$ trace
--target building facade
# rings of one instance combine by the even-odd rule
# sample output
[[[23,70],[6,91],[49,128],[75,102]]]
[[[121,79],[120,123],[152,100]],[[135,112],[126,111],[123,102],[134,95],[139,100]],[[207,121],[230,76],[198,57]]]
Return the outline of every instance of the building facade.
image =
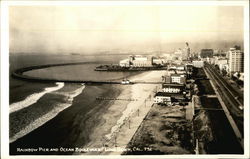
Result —
[[[185,102],[186,100],[185,96],[182,94],[171,93],[163,92],[157,92],[154,97],[154,103],[158,104],[162,104],[171,105],[176,102]]]
[[[182,84],[186,84],[186,76],[183,74],[171,74],[170,79],[172,84],[173,83]]]
[[[163,92],[172,93],[183,93],[185,88],[184,85],[177,84],[163,83],[162,86],[162,90]]]
[[[202,49],[200,53],[200,57],[203,58],[208,58],[206,57],[211,58],[213,57],[213,49]]]
[[[183,50],[184,54],[182,55],[182,59],[185,60],[189,60],[191,56],[191,52],[188,42],[184,43],[186,44],[184,51]]]
[[[204,61],[192,61],[193,67],[200,68],[202,68],[204,65]]]
[[[165,104],[170,105],[171,103],[171,95],[169,93],[161,92],[157,92],[155,95],[154,99],[154,103],[161,104]]]
[[[120,61],[119,64],[122,67],[151,67],[153,66],[152,57],[150,57],[139,55],[130,55],[129,58],[125,59]]]
[[[237,72],[244,72],[244,54],[241,50],[237,50],[234,48],[230,48],[229,52],[228,53],[229,57],[228,61],[229,65],[229,71],[230,73]]]
[[[219,69],[222,70],[226,70],[228,72],[229,71],[228,68],[228,59],[224,58],[222,58],[216,57],[215,60],[214,64],[217,65],[218,65]]]
[[[132,67],[152,67],[153,62],[152,61],[152,57],[149,57],[140,55],[136,55],[134,56],[130,56],[130,62]]]

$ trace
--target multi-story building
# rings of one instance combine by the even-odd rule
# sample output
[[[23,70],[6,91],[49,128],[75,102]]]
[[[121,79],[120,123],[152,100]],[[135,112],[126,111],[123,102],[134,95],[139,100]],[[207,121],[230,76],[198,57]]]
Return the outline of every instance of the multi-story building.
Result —
[[[192,61],[193,67],[202,68],[204,65],[204,61]]]
[[[180,84],[175,84],[167,83],[163,83],[162,86],[162,90],[163,92],[172,93],[183,93],[185,90],[185,86]]]
[[[127,59],[121,60],[119,63],[120,66],[123,67],[152,67],[153,63],[152,61],[152,57],[150,57],[139,55],[132,55]]]
[[[203,58],[208,58],[206,57],[211,58],[213,57],[213,49],[202,49],[200,53],[200,57]]]
[[[237,50],[234,48],[230,48],[229,52],[228,56],[229,54],[228,64],[229,62],[229,71],[230,73],[237,72],[244,72],[244,54],[241,50]]]
[[[184,84],[186,84],[186,75],[184,74],[171,74],[170,77],[171,83]]]
[[[217,65],[218,65],[219,69],[222,70],[224,69],[225,70],[228,72],[228,59],[225,58],[215,57],[215,61],[214,64]]]
[[[169,93],[163,92],[157,92],[155,95],[154,99],[154,103],[161,104],[165,104],[170,105],[171,103],[171,95]]]
[[[173,104],[173,102],[184,102],[186,100],[185,95],[181,94],[172,93],[162,92],[157,92],[154,97],[154,103],[160,104],[164,104],[169,105]]]
[[[188,42],[184,43],[186,44],[185,48],[183,52],[182,59],[185,60],[189,60],[191,56],[191,53],[190,48]]]
[[[139,55],[134,55],[136,56],[130,56],[130,62],[132,67],[152,67],[152,57],[143,56]]]

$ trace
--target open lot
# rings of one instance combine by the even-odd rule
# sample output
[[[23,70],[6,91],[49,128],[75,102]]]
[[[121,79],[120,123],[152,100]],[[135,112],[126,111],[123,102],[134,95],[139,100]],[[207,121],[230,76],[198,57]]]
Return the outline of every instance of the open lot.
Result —
[[[204,110],[203,110],[205,114],[208,118],[207,127],[205,126],[207,132],[205,133],[210,134],[209,137],[203,139],[205,143],[205,151],[209,154],[242,154],[243,152],[239,142],[238,142],[231,126],[223,110],[218,109],[222,109],[220,104],[217,98],[208,98],[204,96],[199,98],[201,99],[200,100],[202,108],[208,108]],[[196,122],[195,121],[196,128],[198,127]],[[201,128],[198,132],[202,132]],[[201,115],[201,112],[196,114]],[[204,128],[204,123],[203,126]]]
[[[195,84],[197,84],[198,88],[199,91],[197,95],[201,95],[199,96],[206,95],[214,95],[215,93],[211,85],[209,80],[207,79],[199,79],[195,81]]]
[[[127,151],[123,153],[128,155],[151,154],[192,154],[194,149],[192,137],[192,124],[190,120],[190,122],[185,119],[185,107],[177,105],[175,106],[160,106],[155,104],[152,108],[139,128],[128,145],[127,148],[131,149],[131,151]]]

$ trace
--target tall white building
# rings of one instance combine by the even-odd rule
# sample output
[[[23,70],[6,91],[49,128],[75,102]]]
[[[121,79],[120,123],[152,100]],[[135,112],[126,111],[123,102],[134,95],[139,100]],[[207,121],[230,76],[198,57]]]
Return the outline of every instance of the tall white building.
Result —
[[[198,68],[202,68],[204,65],[204,61],[192,61],[193,66]]]
[[[237,50],[234,48],[230,48],[229,53],[228,51],[229,59],[229,72],[244,72],[244,53],[242,51],[238,50]]]
[[[228,63],[228,59],[224,58],[215,57],[214,64],[218,65],[220,70],[224,70],[223,69],[227,71],[228,73],[229,71],[228,66],[229,68]]]
[[[190,59],[191,55],[190,48],[188,42],[184,43],[186,44],[184,51],[185,49],[184,53],[183,57],[184,55],[183,59],[187,60]]]

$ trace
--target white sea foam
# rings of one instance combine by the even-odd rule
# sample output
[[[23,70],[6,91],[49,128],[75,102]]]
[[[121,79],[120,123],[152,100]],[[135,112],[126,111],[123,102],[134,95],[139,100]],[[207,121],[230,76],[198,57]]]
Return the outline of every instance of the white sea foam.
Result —
[[[122,115],[117,122],[116,125],[111,128],[111,132],[109,134],[105,135],[106,139],[109,140],[117,133],[118,133],[118,132],[123,124],[127,121],[132,114],[135,113],[138,108],[141,104],[142,104],[144,103],[140,101],[134,101],[137,102],[138,104],[133,105],[129,104],[125,110],[123,111]],[[140,102],[140,104],[138,103],[139,102]]]
[[[10,143],[13,142],[19,138],[23,137],[25,135],[41,126],[53,118],[59,113],[65,109],[72,105],[73,99],[80,94],[81,94],[85,87],[85,85],[82,85],[81,87],[72,92],[66,92],[62,94],[69,100],[65,103],[61,103],[56,105],[51,111],[39,118],[35,120],[31,123],[25,127],[17,133],[12,137],[10,139]]]
[[[55,87],[50,87],[46,88],[41,92],[32,94],[28,96],[23,100],[15,103],[12,103],[10,106],[10,112],[8,113],[12,113],[16,111],[20,110],[29,106],[35,103],[43,96],[47,93],[49,93],[60,89],[64,87],[64,83],[62,82],[57,82]]]

